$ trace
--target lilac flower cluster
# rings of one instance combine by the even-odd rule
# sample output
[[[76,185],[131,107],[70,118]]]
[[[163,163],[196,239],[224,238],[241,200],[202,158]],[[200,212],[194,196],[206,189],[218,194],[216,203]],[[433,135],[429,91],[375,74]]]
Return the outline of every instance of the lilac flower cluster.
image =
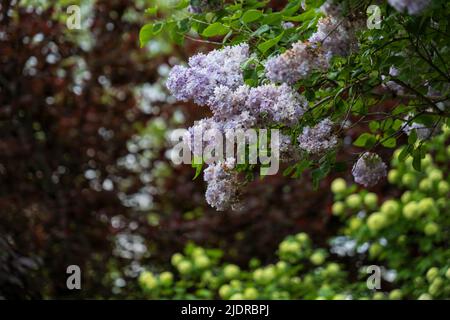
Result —
[[[324,70],[328,68],[328,64],[321,52],[308,44],[302,42],[293,43],[292,49],[288,50],[282,54],[268,59],[265,64],[266,77],[271,81],[277,83],[282,82],[292,84],[298,81],[298,80],[307,78],[314,70]]]
[[[314,127],[304,127],[302,134],[298,138],[300,148],[306,151],[310,154],[315,155],[321,155],[330,150],[336,147],[338,143],[337,137],[333,133],[333,125],[332,121],[327,118],[323,120]]]
[[[215,11],[221,9],[223,6],[223,1],[221,0],[191,0],[189,5],[188,10],[191,13],[198,14],[211,11]]]
[[[208,166],[204,172],[204,179],[207,184],[207,189],[205,195],[207,203],[219,211],[223,211],[229,209],[230,207],[233,209],[239,207],[238,194],[239,196],[238,180],[237,173],[233,170],[235,166],[235,159],[231,158],[224,161],[219,161]]]
[[[413,122],[413,123],[406,125],[403,127],[403,131],[408,135],[410,135],[411,134],[413,130],[415,130],[417,135],[417,139],[424,140],[431,137],[433,134],[433,129],[429,128],[422,124]]]
[[[399,96],[405,95],[405,90],[403,86],[394,81],[388,81],[384,83],[381,85]],[[389,75],[393,77],[398,77],[400,73],[400,72],[395,66],[391,66],[389,70]],[[381,79],[384,81],[387,77],[385,75],[381,75]]]
[[[429,0],[388,0],[388,3],[393,7],[399,12],[403,13],[403,12],[407,11],[407,13],[411,15],[415,15],[419,14],[427,8],[431,1]]]
[[[375,185],[383,178],[387,175],[387,166],[377,154],[368,152],[365,152],[357,161],[354,165],[352,169],[352,174],[356,183],[360,184],[366,187],[370,187]]]
[[[331,57],[338,55],[345,56],[351,53],[357,46],[357,41],[355,31],[359,29],[361,25],[360,21],[351,21],[343,16],[339,6],[334,5],[331,1],[327,1],[320,9],[328,16],[320,19],[317,26],[318,30],[305,42],[300,41],[294,44],[291,49],[282,54],[268,59],[265,64],[266,75],[269,80],[276,83],[283,82],[290,84],[297,82],[298,80],[307,78],[313,71],[328,70]]]
[[[346,56],[357,49],[357,41],[354,29],[355,26],[343,17],[338,18],[331,16],[322,18],[318,21],[317,30],[308,40],[311,44],[320,46],[323,51],[325,56],[329,59],[334,56]]]
[[[227,139],[237,129],[245,130],[255,126],[264,127],[272,123],[295,124],[304,113],[307,106],[307,101],[291,87],[284,83],[280,85],[270,84],[252,87],[243,84],[243,74],[241,68],[242,63],[248,59],[248,45],[244,44],[238,46],[228,47],[205,54],[199,54],[190,58],[188,67],[180,66],[175,66],[170,73],[167,82],[167,86],[176,99],[183,101],[192,100],[199,105],[207,105],[213,113],[213,117],[200,120],[193,127],[189,128],[184,138],[184,142],[188,145],[195,156],[201,156],[205,147],[210,148],[217,143],[214,135],[204,134],[210,132],[224,134]],[[219,210],[224,210],[232,205],[237,184],[237,176],[232,174],[231,158],[225,163],[218,161],[212,163],[205,171],[205,180],[208,184],[206,196],[208,203]]]
[[[248,59],[249,52],[249,48],[247,44],[240,45],[226,47],[221,50],[214,50],[207,54],[198,54],[190,58],[188,63],[188,67],[182,66],[176,66],[170,71],[166,86],[177,100],[184,101],[192,100],[199,105],[206,105],[213,94],[216,87],[222,85],[231,89],[235,89],[244,83],[241,68],[242,63]]]

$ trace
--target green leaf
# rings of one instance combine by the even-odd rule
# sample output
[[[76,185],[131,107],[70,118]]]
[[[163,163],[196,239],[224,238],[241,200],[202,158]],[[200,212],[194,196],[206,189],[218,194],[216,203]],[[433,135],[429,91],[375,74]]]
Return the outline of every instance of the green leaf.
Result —
[[[277,44],[282,38],[284,34],[284,32],[281,33],[281,34],[274,38],[266,41],[262,43],[257,46],[260,51],[264,54],[268,50]]]
[[[180,0],[176,6],[173,8],[179,10],[179,9],[183,9],[189,6],[189,4],[190,0]]]
[[[291,16],[295,14],[300,8],[302,3],[302,0],[296,0],[291,2],[281,11],[281,12],[283,16]]]
[[[408,144],[412,144],[411,145],[415,143],[417,139],[417,133],[415,129],[413,129],[412,131],[411,129],[408,139]]]
[[[394,148],[396,145],[396,139],[393,137],[387,139],[382,142],[382,145],[388,148]]]
[[[413,153],[413,164],[412,162],[413,167],[415,170],[420,172],[421,170],[421,163],[422,155],[421,148],[417,148]]]
[[[154,7],[147,8],[145,11],[146,14],[152,15],[156,15],[158,10],[158,6],[154,6]]]
[[[257,20],[262,17],[263,13],[260,11],[255,9],[251,9],[251,10],[246,11],[243,15],[241,19],[243,23],[248,23],[253,22]]]
[[[144,25],[141,29],[139,34],[140,46],[141,48],[144,47],[153,36],[153,24],[149,23],[149,24]]]
[[[266,24],[261,26],[251,34],[253,35],[251,36],[259,36],[266,32],[270,30],[270,27]]]
[[[203,31],[202,35],[205,37],[212,37],[217,36],[224,35],[228,33],[229,29],[228,27],[219,22],[217,22],[210,25],[204,30]]]
[[[368,133],[362,133],[353,144],[354,145],[358,147],[371,147],[376,141],[376,139],[372,134]]]
[[[193,180],[197,179],[200,174],[201,174],[203,166],[203,164],[199,164],[197,165],[193,165],[193,166],[195,169],[195,174],[192,180]]]
[[[370,130],[374,133],[378,130],[380,126],[378,122],[376,121],[371,121],[369,124],[369,126]]]

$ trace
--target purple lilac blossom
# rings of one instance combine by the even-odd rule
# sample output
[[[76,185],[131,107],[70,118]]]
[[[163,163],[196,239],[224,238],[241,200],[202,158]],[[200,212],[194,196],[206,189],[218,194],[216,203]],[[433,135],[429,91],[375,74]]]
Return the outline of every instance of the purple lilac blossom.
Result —
[[[356,183],[360,184],[366,187],[370,187],[376,185],[380,180],[386,176],[387,172],[387,166],[377,154],[368,152],[365,152],[357,161],[354,165],[352,169],[352,174]]]
[[[302,134],[298,138],[300,148],[306,151],[311,154],[316,155],[321,155],[326,152],[336,147],[338,142],[337,138],[333,132],[333,124],[330,119],[325,119],[320,122],[314,127],[304,127]]]
[[[429,0],[388,0],[388,3],[397,10],[397,11],[402,13],[406,11],[407,13],[411,15],[415,15],[419,14],[427,8],[431,1]]]

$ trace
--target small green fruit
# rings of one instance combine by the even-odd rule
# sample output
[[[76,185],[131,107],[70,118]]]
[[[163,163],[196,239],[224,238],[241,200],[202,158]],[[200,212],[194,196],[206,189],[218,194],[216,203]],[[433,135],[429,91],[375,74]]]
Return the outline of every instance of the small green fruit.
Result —
[[[172,284],[173,280],[173,274],[171,272],[165,271],[166,272],[162,272],[159,276],[159,279],[160,283],[164,286],[170,286]]]
[[[438,233],[439,231],[439,226],[437,224],[433,222],[430,222],[426,224],[424,228],[424,233],[428,236],[432,236]]]
[[[429,178],[433,181],[438,182],[442,180],[443,176],[442,172],[439,170],[437,169],[433,169],[429,174]]]
[[[420,214],[419,208],[416,202],[408,202],[403,208],[403,216],[407,219],[412,220],[418,218]]]
[[[332,276],[337,275],[339,273],[340,269],[339,265],[336,263],[329,263],[326,268],[327,275],[328,274]]]
[[[310,260],[314,265],[320,265],[324,263],[326,258],[326,254],[321,250],[317,250],[311,255]]]
[[[310,239],[309,240],[309,236],[306,233],[302,232],[300,233],[298,233],[295,237],[295,238],[300,244],[304,244],[308,243]]]
[[[419,184],[419,190],[424,192],[428,192],[432,191],[433,187],[433,182],[429,179],[426,178],[422,180],[421,181]]]
[[[177,268],[180,273],[180,274],[184,275],[189,274],[192,270],[192,264],[190,261],[186,260],[182,260],[177,264]]]
[[[385,216],[382,214],[378,212],[371,214],[368,219],[367,222],[368,227],[371,231],[376,232],[380,230],[387,224],[387,220]]]
[[[389,299],[394,300],[398,300],[402,299],[402,291],[400,289],[396,289],[392,291],[391,291],[389,295]]]
[[[197,268],[202,269],[208,268],[210,265],[210,259],[205,255],[194,256],[194,264]]]
[[[447,195],[450,189],[449,184],[445,181],[440,181],[438,184],[438,191],[439,195],[443,196]]]
[[[416,176],[414,174],[410,173],[406,173],[402,178],[402,184],[408,187],[413,188],[415,187],[416,183]]]
[[[258,292],[255,288],[251,287],[250,288],[246,288],[244,291],[244,298],[250,300],[254,300],[258,298]]]
[[[378,257],[381,253],[383,249],[383,247],[378,243],[374,243],[370,246],[369,251],[369,255],[371,259],[374,259]]]
[[[359,209],[362,205],[362,199],[360,195],[358,194],[351,194],[353,195],[349,195],[346,199],[346,203],[349,208],[354,209]]]
[[[338,194],[345,192],[347,188],[346,182],[345,180],[341,178],[338,178],[334,180],[331,185],[331,189],[333,193]]]
[[[339,202],[335,202],[332,207],[332,213],[337,216],[338,216],[342,215],[345,211],[345,206],[343,202],[337,201]]]
[[[176,253],[172,255],[171,260],[172,265],[176,267],[180,261],[182,261],[184,257],[183,256],[183,255],[179,253]]]
[[[237,294],[233,294],[230,298],[230,300],[244,300],[244,296],[240,293],[235,293]]]
[[[139,278],[139,282],[141,286],[145,289],[150,290],[156,288],[158,283],[156,278],[151,271],[144,271],[140,274]]]
[[[421,294],[418,298],[418,300],[432,300],[432,296],[427,293],[425,293]]]
[[[434,267],[433,267],[429,269],[426,274],[426,277],[429,282],[431,282],[438,276],[439,272],[438,268]]]
[[[219,295],[222,299],[226,299],[231,295],[232,291],[231,287],[229,285],[225,284],[219,288]]]
[[[224,271],[223,269],[225,278],[230,279],[232,279],[238,277],[240,272],[240,268],[237,266],[232,264],[228,264],[230,265],[225,266]]]
[[[390,199],[392,200],[387,200],[382,204],[381,208],[381,212],[387,216],[387,218],[392,220],[396,218],[400,212],[400,206],[398,202],[394,200]]]
[[[394,184],[398,183],[400,179],[400,175],[398,171],[399,170],[393,169],[388,172],[388,179],[389,183]]]
[[[424,198],[419,201],[418,208],[420,214],[425,214],[430,215],[435,214],[438,212],[437,207],[433,198],[429,197],[425,198]]]
[[[364,197],[364,203],[367,207],[371,209],[375,209],[377,207],[378,197],[375,193],[367,193]]]
[[[355,231],[359,229],[363,223],[362,219],[358,217],[352,217],[349,222],[349,227],[351,231]]]
[[[410,191],[406,191],[406,193],[405,191],[401,197],[401,200],[403,204],[405,204],[412,201],[412,193]]]

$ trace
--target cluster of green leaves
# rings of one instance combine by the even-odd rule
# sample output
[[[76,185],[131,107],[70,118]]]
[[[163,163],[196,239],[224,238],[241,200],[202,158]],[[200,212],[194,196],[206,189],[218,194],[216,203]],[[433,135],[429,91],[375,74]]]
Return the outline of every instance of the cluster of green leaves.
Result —
[[[344,239],[347,244],[353,244],[354,249],[337,256],[334,249],[317,247],[306,233],[289,236],[279,245],[277,262],[262,266],[258,260],[252,258],[246,271],[222,260],[222,251],[214,249],[205,249],[189,243],[183,254],[177,253],[172,256],[172,270],[161,272],[144,271],[139,278],[140,285],[149,298],[191,299],[385,299],[432,299],[447,298],[450,294],[450,252],[448,248],[450,219],[450,177],[446,171],[450,157],[450,147],[446,146],[450,137],[450,129],[445,126],[443,134],[434,138],[427,148],[427,153],[422,162],[425,173],[421,175],[416,173],[411,161],[399,161],[401,149],[397,150],[392,161],[393,168],[389,173],[389,180],[402,196],[380,200],[378,195],[348,184],[343,178],[337,178],[330,186],[336,198],[331,211],[342,220],[343,226],[339,234],[330,241],[331,246]],[[354,270],[355,265],[377,265],[395,275],[395,279],[388,279],[379,290],[368,290],[366,282],[368,275],[365,268]]]

